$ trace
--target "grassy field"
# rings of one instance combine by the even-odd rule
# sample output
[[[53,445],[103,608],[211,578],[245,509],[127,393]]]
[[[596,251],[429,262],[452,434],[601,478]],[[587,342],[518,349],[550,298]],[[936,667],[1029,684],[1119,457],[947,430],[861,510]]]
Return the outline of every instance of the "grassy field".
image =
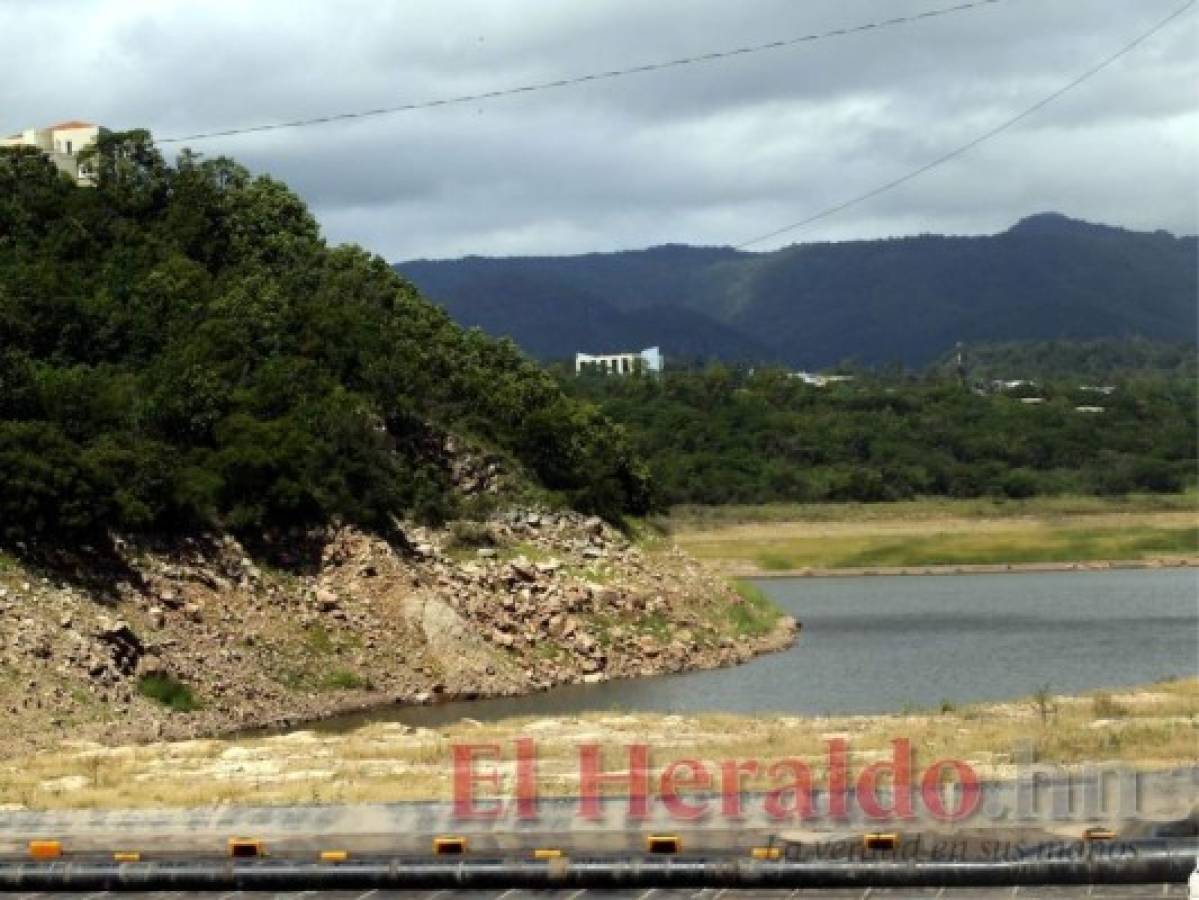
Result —
[[[750,507],[680,508],[663,524],[672,539],[686,551],[733,574],[750,574],[812,569],[844,569],[946,565],[988,565],[1184,559],[1199,556],[1199,494],[1179,494],[1121,498],[1053,497],[1016,501],[974,500],[921,500],[887,504],[783,505]]]
[[[889,715],[833,717],[627,714],[614,712],[481,723],[467,719],[446,729],[416,729],[395,723],[374,723],[348,733],[301,731],[273,737],[189,741],[118,747],[66,742],[55,751],[0,761],[0,807],[57,808],[151,807],[220,804],[367,802],[450,798],[454,744],[497,743],[503,748],[504,761],[497,763],[511,792],[513,741],[522,735],[537,741],[539,790],[546,796],[576,794],[579,744],[597,742],[604,748],[605,767],[613,771],[627,764],[627,745],[649,744],[651,765],[658,772],[674,760],[699,759],[715,772],[721,759],[758,759],[766,771],[769,761],[797,757],[811,765],[814,778],[826,778],[826,741],[834,735],[848,740],[852,770],[886,757],[893,738],[909,737],[919,766],[948,756],[967,761],[982,778],[1013,778],[1018,753],[1043,763],[1124,762],[1149,770],[1193,763],[1199,731],[1199,679],[1191,678],[1126,690],[1067,697],[1043,693],[1009,702],[940,708]],[[747,779],[748,789],[771,787],[766,779]]]

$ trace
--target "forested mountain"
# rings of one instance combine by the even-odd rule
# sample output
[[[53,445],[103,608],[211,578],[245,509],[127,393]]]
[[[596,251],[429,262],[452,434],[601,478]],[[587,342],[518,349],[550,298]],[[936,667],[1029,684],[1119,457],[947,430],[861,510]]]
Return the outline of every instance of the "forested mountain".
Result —
[[[510,344],[459,328],[378,258],[352,246],[328,247],[304,204],[280,182],[250,174],[228,158],[202,160],[186,151],[169,166],[143,130],[102,136],[95,161],[100,186],[77,188],[36,148],[0,149],[0,538],[11,542],[101,536],[108,531],[226,529],[241,532],[341,521],[381,530],[402,514],[434,519],[452,513],[455,500],[445,448],[448,435],[504,458],[532,490],[553,492],[576,507],[612,515],[645,509],[648,485],[622,433],[588,403],[565,397],[555,380]]]
[[[395,267],[460,322],[511,337],[540,358],[567,357],[576,352],[659,344],[669,357],[695,356],[699,350],[721,358],[779,360],[795,366],[822,367],[850,358],[869,364],[899,362],[922,367],[956,343],[1137,337],[1161,340],[1193,340],[1197,330],[1197,238],[1123,230],[1050,213],[1029,217],[1002,234],[977,237],[922,236],[884,240],[795,245],[769,253],[746,253],[727,248],[655,247],[650,250],[562,257],[445,260],[401,263]]]

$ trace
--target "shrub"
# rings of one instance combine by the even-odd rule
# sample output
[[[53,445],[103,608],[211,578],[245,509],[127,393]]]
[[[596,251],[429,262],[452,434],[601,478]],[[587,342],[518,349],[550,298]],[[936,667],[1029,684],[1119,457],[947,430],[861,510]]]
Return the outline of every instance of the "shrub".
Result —
[[[349,690],[370,689],[370,681],[349,670],[335,670],[325,675],[320,684],[323,688],[329,690]]]
[[[763,591],[747,581],[736,581],[733,586],[742,601],[730,607],[729,616],[732,626],[736,633],[751,636],[758,636],[768,633],[774,626],[779,617],[779,610]]]
[[[199,709],[200,705],[187,685],[168,675],[162,674],[142,676],[138,682],[138,690],[142,695],[159,702],[177,712],[191,712]]]

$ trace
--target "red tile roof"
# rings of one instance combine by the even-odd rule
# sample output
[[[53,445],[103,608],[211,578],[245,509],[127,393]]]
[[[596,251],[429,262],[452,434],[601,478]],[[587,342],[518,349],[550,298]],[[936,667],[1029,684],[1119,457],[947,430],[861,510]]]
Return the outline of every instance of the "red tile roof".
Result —
[[[75,120],[70,120],[47,127],[52,131],[96,127],[93,123],[91,123]]]

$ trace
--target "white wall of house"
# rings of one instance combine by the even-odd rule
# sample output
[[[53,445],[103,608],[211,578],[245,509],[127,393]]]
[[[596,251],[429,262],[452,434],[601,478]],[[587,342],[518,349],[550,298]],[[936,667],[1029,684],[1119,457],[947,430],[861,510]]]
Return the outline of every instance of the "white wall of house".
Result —
[[[0,146],[27,146],[36,147],[46,153],[58,168],[81,185],[93,185],[95,181],[94,175],[86,170],[81,172],[78,157],[81,151],[93,145],[104,130],[101,126],[80,122],[67,122],[57,126],[25,129],[22,133],[0,139]]]
[[[597,371],[604,374],[615,374],[624,375],[636,372],[661,372],[663,365],[663,358],[659,347],[653,347],[637,352],[597,354],[576,353],[575,362],[576,374],[586,371]]]

